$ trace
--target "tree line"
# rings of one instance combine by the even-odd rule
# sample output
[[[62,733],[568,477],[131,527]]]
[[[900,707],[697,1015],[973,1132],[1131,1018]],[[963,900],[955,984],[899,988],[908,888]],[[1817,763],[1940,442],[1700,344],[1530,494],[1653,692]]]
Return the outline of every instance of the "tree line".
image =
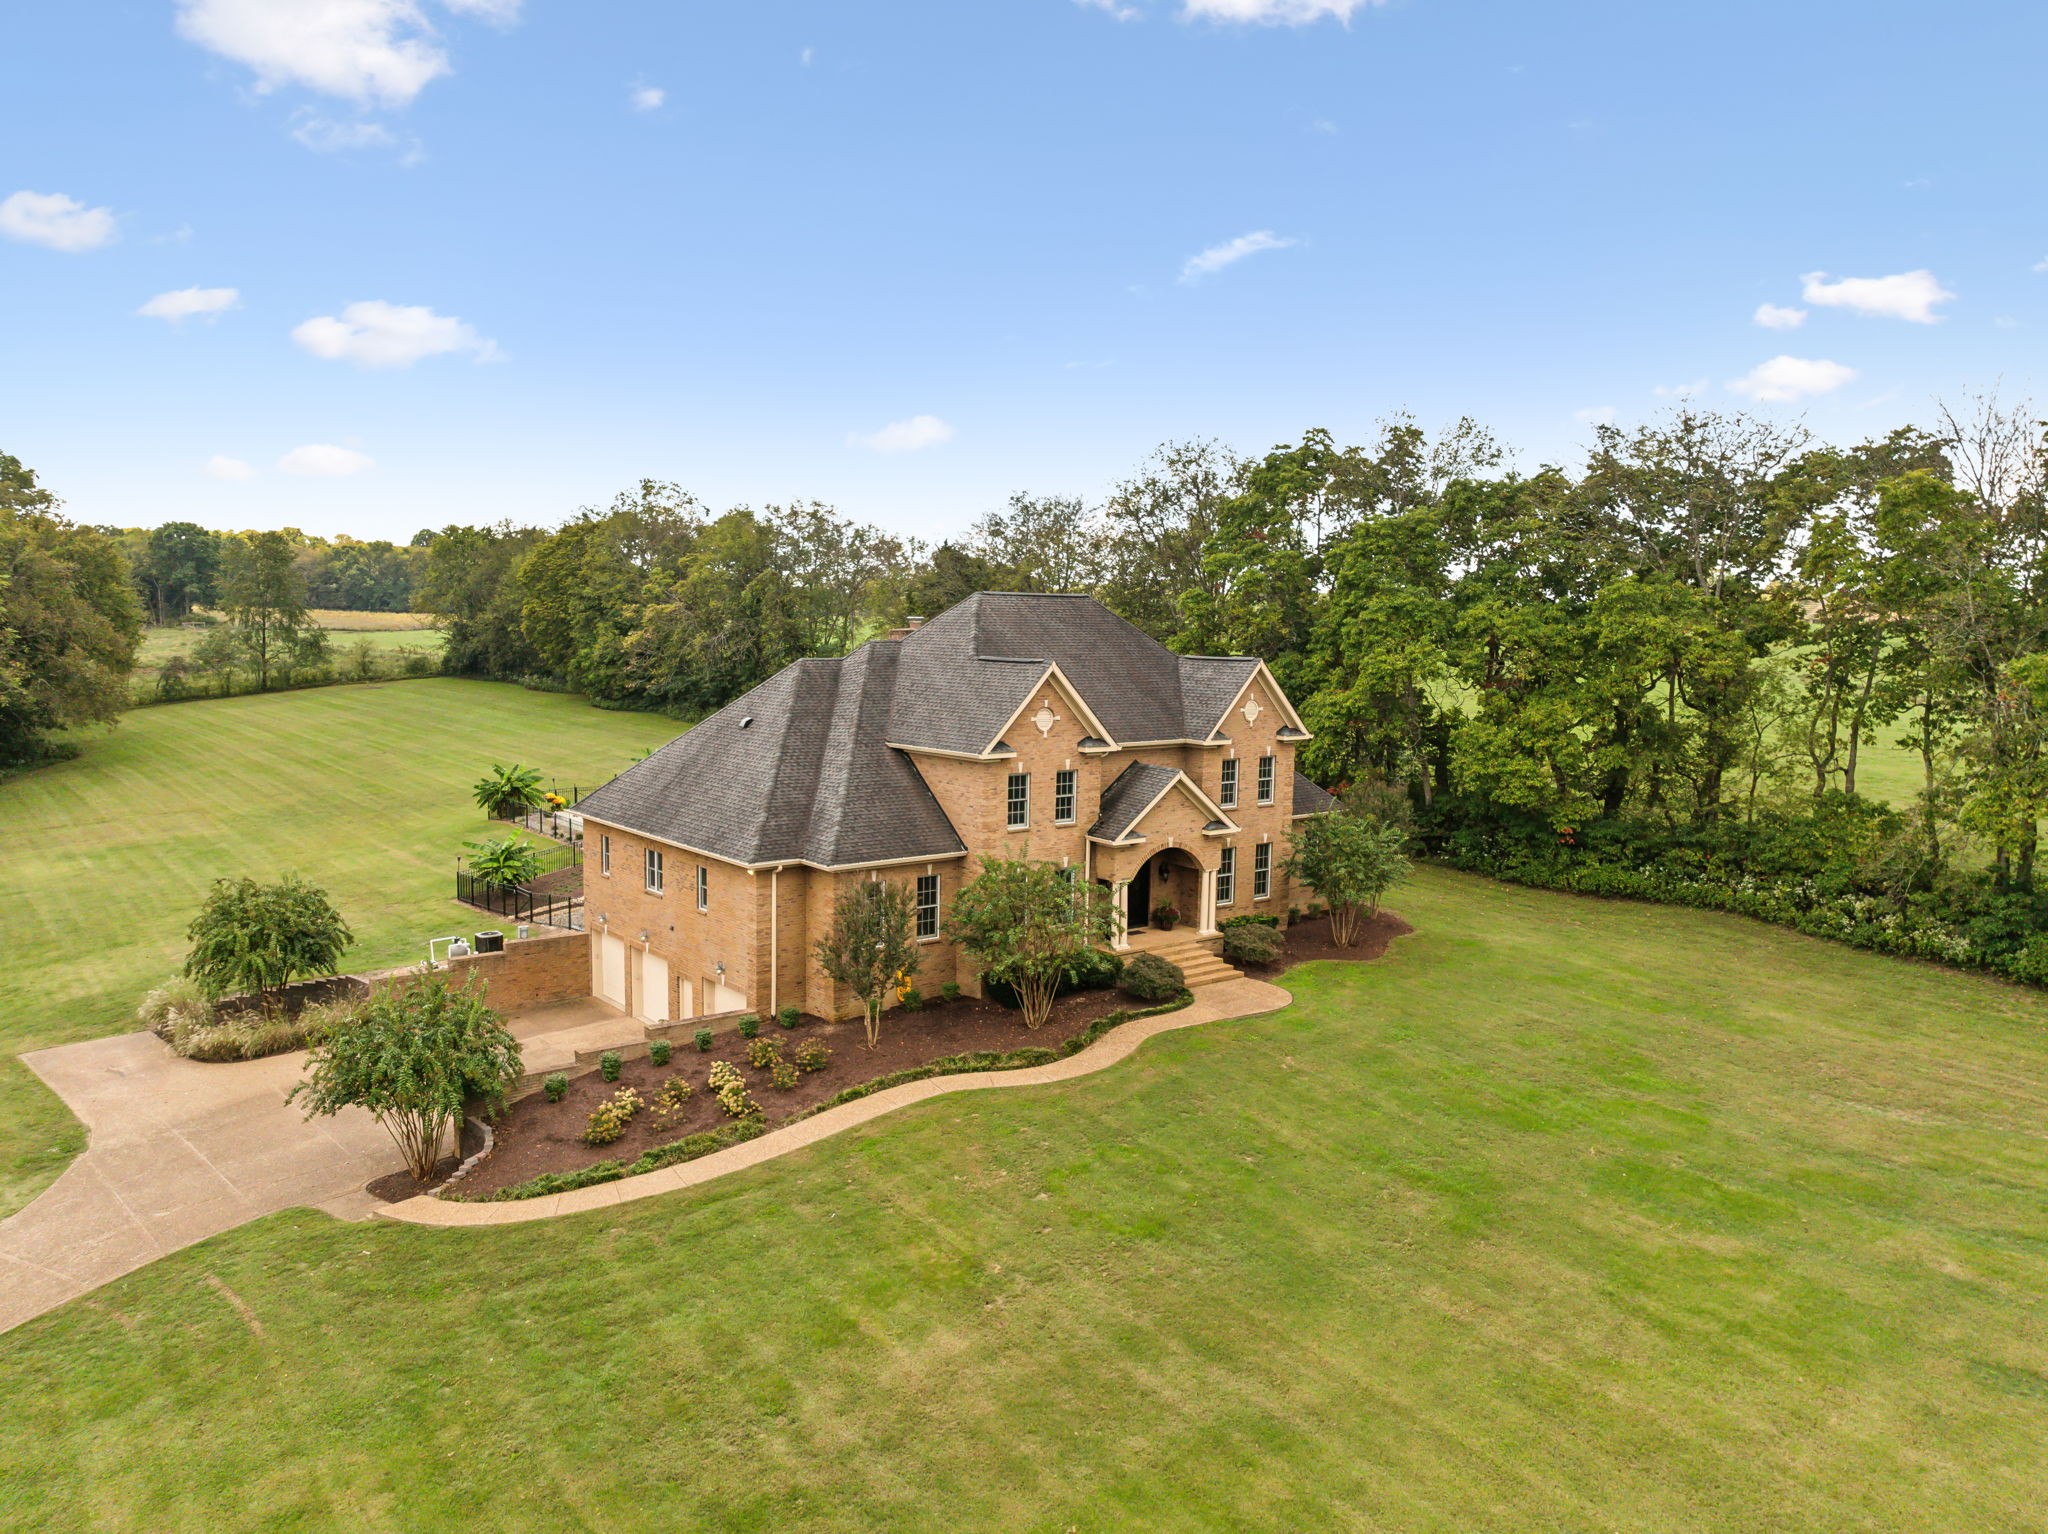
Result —
[[[650,480],[555,527],[451,525],[412,540],[412,602],[446,629],[448,670],[581,691],[600,703],[694,716],[722,705],[798,656],[842,653],[909,614],[934,614],[978,589],[1085,591],[1175,649],[1264,656],[1315,731],[1303,763],[1317,779],[1410,824],[1431,854],[1542,883],[1725,905],[1892,949],[2048,974],[2036,893],[2048,705],[2048,447],[2032,411],[1981,400],[1849,446],[1818,441],[1798,426],[1686,407],[1640,427],[1597,427],[1582,466],[1519,470],[1485,429],[1468,420],[1432,434],[1401,418],[1358,445],[1319,430],[1250,458],[1206,442],[1168,444],[1098,500],[1023,493],[935,547],[851,520],[816,502],[711,511],[674,484]],[[1896,808],[1869,791],[1872,753],[1913,762],[1914,793]],[[116,652],[131,610],[110,598],[100,650]],[[301,544],[262,548],[264,567],[300,569]],[[71,673],[78,698],[91,694],[89,665]]]

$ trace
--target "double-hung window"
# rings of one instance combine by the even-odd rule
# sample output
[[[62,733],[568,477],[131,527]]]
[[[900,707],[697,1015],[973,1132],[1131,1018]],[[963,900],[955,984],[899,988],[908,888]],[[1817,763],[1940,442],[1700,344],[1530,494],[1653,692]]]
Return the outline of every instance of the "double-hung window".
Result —
[[[939,935],[940,877],[934,873],[917,877],[915,889],[915,936],[921,941],[935,940]]]
[[[600,839],[600,870],[603,876],[609,877],[611,873],[612,859],[612,849],[609,834],[601,834]]]
[[[1235,847],[1221,848],[1219,868],[1216,877],[1216,902],[1220,907],[1234,904],[1235,865]]]
[[[651,847],[644,850],[644,881],[646,890],[651,893],[663,894],[664,879],[663,852]]]
[[[1221,761],[1221,779],[1219,803],[1222,808],[1228,809],[1236,808],[1238,801],[1238,760],[1232,756]]]
[[[1030,774],[1021,772],[1009,774],[1007,781],[1007,828],[1012,829],[1021,829],[1028,826],[1030,805]]]
[[[701,912],[708,911],[709,900],[708,871],[707,866],[699,864],[696,869],[696,907]]]
[[[1268,898],[1271,892],[1271,867],[1272,845],[1268,843],[1259,843],[1254,850],[1253,885],[1254,900],[1262,900]]]
[[[1056,824],[1066,825],[1074,823],[1076,817],[1077,773],[1075,769],[1061,769],[1055,775],[1054,820]]]
[[[1257,802],[1261,805],[1270,805],[1274,802],[1275,784],[1275,758],[1271,755],[1265,755],[1259,759],[1257,771]]]

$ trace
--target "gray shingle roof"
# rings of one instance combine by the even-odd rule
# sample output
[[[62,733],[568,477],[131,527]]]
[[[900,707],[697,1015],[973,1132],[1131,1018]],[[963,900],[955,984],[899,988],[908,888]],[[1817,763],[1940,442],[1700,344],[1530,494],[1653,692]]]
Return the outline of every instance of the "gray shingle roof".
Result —
[[[1128,766],[1103,792],[1097,820],[1087,834],[1092,838],[1112,842],[1121,840],[1140,816],[1181,774],[1178,768],[1139,762]]]
[[[1298,816],[1321,813],[1334,809],[1338,806],[1338,800],[1297,770],[1294,776],[1291,815]]]
[[[884,744],[892,696],[899,679],[900,645],[878,641],[848,657],[799,660],[585,798],[578,807],[592,819],[750,865],[799,859],[827,866],[961,852],[964,845],[909,759]]]
[[[983,592],[970,597],[903,637],[903,675],[890,728],[892,742],[925,749],[980,753],[1028,699],[1049,662],[1058,666],[1119,745],[1145,741],[1206,739],[1259,662],[1250,658],[1180,657],[1088,596]]]

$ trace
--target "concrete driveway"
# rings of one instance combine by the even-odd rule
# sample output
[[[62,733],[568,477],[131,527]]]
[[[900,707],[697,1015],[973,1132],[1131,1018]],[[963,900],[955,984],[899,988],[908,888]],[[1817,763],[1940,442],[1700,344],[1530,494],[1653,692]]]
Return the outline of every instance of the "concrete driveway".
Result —
[[[25,1054],[22,1059],[87,1126],[90,1146],[46,1192],[0,1224],[0,1333],[162,1256],[263,1215],[294,1207],[315,1207],[342,1218],[367,1218],[376,1205],[362,1186],[404,1165],[387,1133],[359,1109],[311,1121],[283,1099],[303,1073],[303,1050],[252,1062],[203,1064],[180,1059],[152,1034],[136,1033]],[[577,1051],[616,1047],[645,1039],[641,1025],[602,1002],[589,998],[508,1017],[530,1072],[573,1068]]]
[[[63,1099],[89,1130],[89,1148],[36,1200],[0,1224],[0,1332],[171,1252],[265,1214],[310,1204],[344,1217],[365,1218],[373,1204],[361,1187],[404,1164],[385,1131],[360,1110],[309,1122],[283,1098],[302,1073],[303,1051],[237,1064],[201,1064],[180,1059],[152,1034],[137,1033],[29,1053],[22,1060]]]

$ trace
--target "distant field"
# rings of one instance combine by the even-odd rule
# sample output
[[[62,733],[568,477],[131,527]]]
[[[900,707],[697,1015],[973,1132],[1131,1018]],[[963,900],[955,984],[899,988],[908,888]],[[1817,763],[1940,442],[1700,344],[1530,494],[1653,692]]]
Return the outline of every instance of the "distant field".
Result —
[[[316,613],[329,635],[331,655],[337,663],[344,660],[356,644],[365,642],[381,653],[409,647],[439,655],[445,643],[445,635],[437,629],[418,627],[413,614]],[[202,626],[151,627],[145,630],[131,687],[139,697],[153,689],[163,664],[173,656],[191,657],[209,630]],[[352,627],[323,621],[330,617],[352,619],[400,619],[404,623]]]
[[[450,1232],[286,1213],[207,1241],[0,1338],[0,1523],[11,1529],[1106,1531],[1542,1530],[1682,1534],[2038,1532],[2048,1500],[2048,999],[2015,987],[1852,951],[1731,917],[1555,896],[1424,869],[1393,903],[1418,929],[1375,964],[1297,969],[1285,1013],[1163,1036],[1111,1071],[1052,1088],[947,1096],[715,1184],[554,1222]]]
[[[335,631],[416,631],[433,629],[435,619],[431,614],[324,609],[309,609],[309,616],[323,628]]]
[[[13,1057],[22,1050],[125,1030],[138,997],[182,961],[182,932],[212,878],[301,872],[327,888],[358,935],[350,967],[382,966],[423,955],[427,938],[480,924],[451,898],[453,862],[463,842],[487,833],[468,788],[492,762],[524,762],[566,785],[594,786],[682,728],[666,718],[596,710],[577,698],[482,682],[436,678],[184,703],[129,712],[111,732],[84,734],[82,756],[0,784],[0,810],[17,832],[0,844],[0,1160],[0,1216],[16,1207],[58,1172],[81,1145],[78,1125]]]

